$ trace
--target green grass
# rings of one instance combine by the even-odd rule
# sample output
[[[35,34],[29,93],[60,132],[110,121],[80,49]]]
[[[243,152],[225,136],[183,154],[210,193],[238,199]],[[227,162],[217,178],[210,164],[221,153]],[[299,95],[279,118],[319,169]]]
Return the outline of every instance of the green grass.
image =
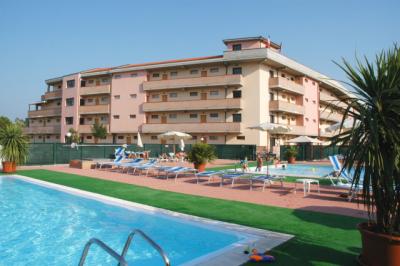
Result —
[[[157,190],[138,186],[63,173],[44,170],[24,170],[17,173],[19,174],[46,181],[101,194],[183,213],[264,229],[295,235],[293,239],[272,250],[272,254],[276,257],[277,261],[274,265],[355,265],[355,257],[360,251],[361,242],[359,233],[355,228],[357,223],[361,222],[361,219],[337,215],[319,213],[303,210],[297,210],[232,201],[216,199]],[[264,265],[260,263],[247,265]]]

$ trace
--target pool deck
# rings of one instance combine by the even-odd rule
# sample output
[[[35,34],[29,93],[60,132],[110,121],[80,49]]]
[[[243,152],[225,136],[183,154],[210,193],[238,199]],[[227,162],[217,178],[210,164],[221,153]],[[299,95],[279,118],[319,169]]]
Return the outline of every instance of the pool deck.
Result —
[[[167,191],[230,200],[253,203],[262,205],[275,206],[293,209],[297,209],[336,214],[362,218],[367,218],[367,213],[363,206],[356,201],[350,202],[339,195],[347,191],[329,186],[320,186],[320,194],[317,193],[316,188],[312,185],[311,192],[307,196],[303,196],[302,185],[297,183],[297,193],[294,193],[295,184],[284,182],[283,189],[278,182],[262,191],[261,185],[256,187],[250,192],[248,182],[244,183],[239,182],[232,187],[227,184],[220,188],[220,179],[216,178],[209,183],[205,181],[197,184],[194,176],[179,177],[176,183],[173,178],[167,180],[156,178],[152,176],[147,177],[105,170],[83,169],[77,169],[71,168],[66,165],[56,165],[52,166],[44,166],[24,167],[24,169],[43,169],[73,174],[131,184]]]

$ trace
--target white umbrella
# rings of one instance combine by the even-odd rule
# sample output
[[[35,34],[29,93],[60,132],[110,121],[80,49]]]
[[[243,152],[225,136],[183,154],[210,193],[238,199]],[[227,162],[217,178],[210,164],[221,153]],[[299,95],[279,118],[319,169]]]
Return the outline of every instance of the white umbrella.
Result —
[[[267,122],[263,123],[262,123],[256,126],[249,127],[249,129],[255,129],[263,131],[268,131],[268,132],[277,134],[281,133],[285,133],[291,131],[291,129],[289,126],[280,124],[276,124]]]
[[[183,152],[185,148],[185,144],[183,139],[180,139],[180,148],[182,152]]]
[[[292,143],[321,143],[323,142],[317,139],[318,138],[313,138],[306,136],[300,136],[295,138],[294,138],[287,141],[285,142]]]
[[[175,138],[178,137],[181,139],[191,139],[192,137],[192,136],[186,133],[175,131],[168,131],[166,132],[159,135],[158,134],[158,138],[163,139],[173,139],[174,141],[173,146],[174,152],[175,154]]]
[[[347,130],[352,128],[354,123],[354,120],[352,119],[346,119],[343,123],[342,128],[343,130]],[[336,123],[326,128],[325,129],[326,132],[334,132],[340,129],[341,127],[341,122],[337,123]],[[358,126],[360,122],[358,119],[355,123],[356,126]]]
[[[137,136],[137,146],[143,148],[144,147],[141,137],[140,133],[138,131]]]

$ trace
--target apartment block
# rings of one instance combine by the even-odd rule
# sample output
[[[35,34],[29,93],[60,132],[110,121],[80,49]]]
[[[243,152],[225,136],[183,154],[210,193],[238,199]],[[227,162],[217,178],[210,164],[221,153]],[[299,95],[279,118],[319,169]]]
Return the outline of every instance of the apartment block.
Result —
[[[282,53],[280,45],[261,36],[224,40],[225,50],[222,55],[128,65],[109,68],[99,68],[46,80],[47,90],[39,102],[30,104],[28,113],[29,125],[25,132],[31,137],[32,142],[65,142],[67,133],[71,127],[80,134],[82,142],[93,143],[92,126],[96,121],[107,127],[108,137],[98,143],[135,143],[139,131],[144,143],[161,143],[157,135],[170,130],[185,132],[193,136],[189,143],[201,141],[214,144],[250,144],[274,150],[288,139],[301,135],[327,139],[333,135],[325,132],[325,128],[341,120],[343,108],[337,100],[348,94],[345,88],[328,77],[289,58]],[[291,131],[275,135],[248,128],[264,122],[288,125]]]

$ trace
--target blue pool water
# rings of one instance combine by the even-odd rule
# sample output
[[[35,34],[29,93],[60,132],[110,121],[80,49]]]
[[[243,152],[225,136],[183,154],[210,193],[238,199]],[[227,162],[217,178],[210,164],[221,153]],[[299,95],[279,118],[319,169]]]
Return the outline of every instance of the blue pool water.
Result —
[[[128,233],[135,228],[141,229],[160,245],[165,250],[171,261],[171,265],[178,265],[215,251],[222,249],[245,238],[244,236],[228,231],[217,230],[213,228],[161,214],[151,213],[147,211],[127,209],[37,185],[21,180],[9,177],[0,177],[0,265],[77,265],[85,243],[92,237],[99,238],[118,252],[121,252]],[[162,265],[162,258],[144,241],[136,236],[128,253],[127,258],[129,264],[138,265]],[[89,253],[86,265],[116,265],[115,261],[94,245]]]
[[[298,175],[317,176],[322,177],[326,176],[332,172],[333,170],[332,166],[318,165],[296,164],[288,164],[286,168],[285,169],[281,168],[269,167],[269,173],[273,175],[275,174],[278,175],[286,175],[293,176]],[[265,165],[262,169],[262,172],[267,172],[267,168]],[[255,167],[250,169],[254,171]]]

